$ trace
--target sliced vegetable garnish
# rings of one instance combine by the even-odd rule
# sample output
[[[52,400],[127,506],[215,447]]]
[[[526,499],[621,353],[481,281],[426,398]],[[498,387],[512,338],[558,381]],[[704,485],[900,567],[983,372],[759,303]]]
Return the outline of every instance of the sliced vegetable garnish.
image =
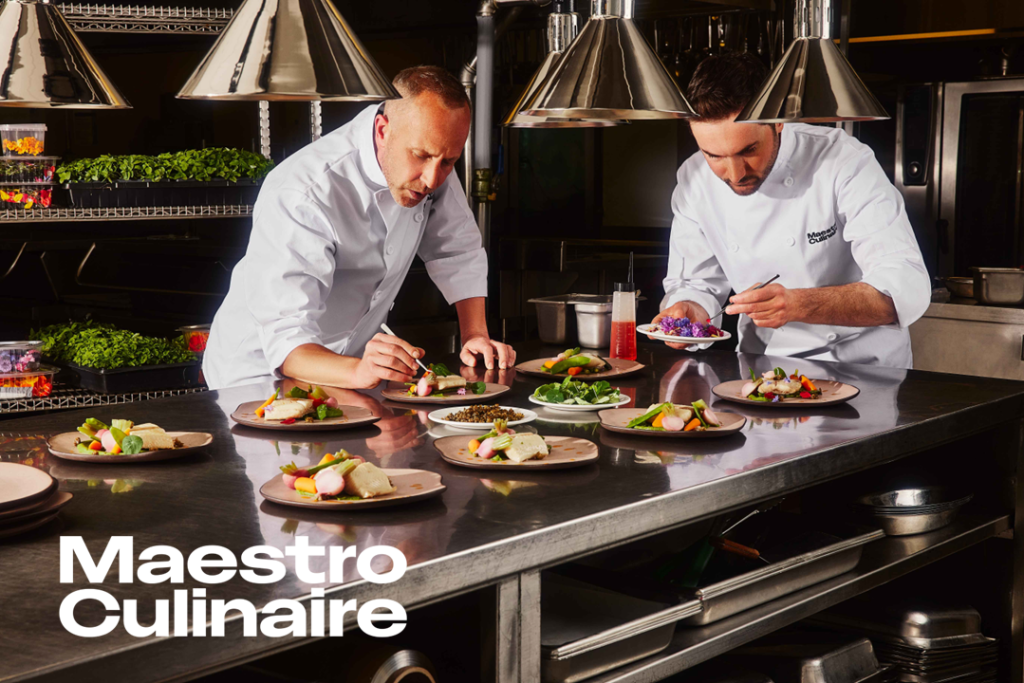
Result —
[[[652,420],[659,414],[666,411],[670,412],[674,410],[674,407],[672,403],[664,403],[657,406],[646,413],[630,421],[627,425],[628,428],[635,428]]]
[[[316,416],[321,420],[332,418],[343,417],[344,413],[342,409],[333,408],[325,404],[321,404],[316,407]]]

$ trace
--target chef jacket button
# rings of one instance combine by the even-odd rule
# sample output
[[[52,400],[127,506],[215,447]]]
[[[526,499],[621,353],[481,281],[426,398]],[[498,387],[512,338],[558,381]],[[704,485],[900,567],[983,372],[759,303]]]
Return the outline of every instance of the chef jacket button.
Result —
[[[830,341],[835,341],[838,337],[839,336],[835,333],[829,333],[826,338]]]
[[[794,183],[794,179],[791,177],[786,177],[784,181],[784,185],[787,187],[791,187]]]
[[[422,222],[423,220],[423,216],[422,212],[415,214],[414,219],[417,222]]]
[[[730,250],[735,253],[739,251],[739,245],[733,242],[730,246]]]
[[[393,254],[395,249],[393,245],[387,247],[386,251],[389,255]]]
[[[795,246],[796,242],[796,240],[792,237],[791,237],[787,239],[787,242],[790,247]]]

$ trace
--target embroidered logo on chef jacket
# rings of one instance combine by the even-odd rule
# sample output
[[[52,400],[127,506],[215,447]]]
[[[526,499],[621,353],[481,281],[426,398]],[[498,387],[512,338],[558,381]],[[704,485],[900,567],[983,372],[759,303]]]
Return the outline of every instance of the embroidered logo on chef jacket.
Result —
[[[807,233],[807,236],[809,244],[817,244],[825,241],[834,236],[837,232],[837,224],[835,224],[826,230],[817,232],[811,232]]]

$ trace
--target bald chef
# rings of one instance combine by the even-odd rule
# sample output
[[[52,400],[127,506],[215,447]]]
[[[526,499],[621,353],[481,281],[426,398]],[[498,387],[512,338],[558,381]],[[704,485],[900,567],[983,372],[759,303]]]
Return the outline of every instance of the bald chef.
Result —
[[[402,339],[379,332],[416,254],[425,262],[427,272],[449,303],[456,305],[462,340],[461,361],[474,367],[480,358],[488,369],[512,367],[516,358],[513,349],[488,337],[484,305],[487,289],[487,258],[465,196],[452,173],[470,129],[470,101],[458,81],[441,68],[426,66],[402,70],[393,82],[403,98],[367,108],[352,121],[290,157],[267,177],[255,206],[253,226],[247,252],[232,273],[230,289],[214,320],[203,367],[210,388],[217,389],[284,377],[345,388],[372,388],[383,380],[409,381],[425,353]]]
[[[702,321],[719,312],[730,291],[742,292],[731,297],[726,313],[739,315],[739,352],[910,368],[913,362],[908,327],[922,315],[930,303],[930,280],[900,195],[886,177],[870,149],[838,128],[795,124],[753,124],[733,121],[756,95],[767,74],[762,64],[750,54],[725,54],[702,61],[690,83],[687,96],[698,115],[689,125],[700,150],[681,166],[672,202],[674,216],[662,312],[655,320],[668,316]],[[777,274],[780,280],[757,291],[746,291]]]

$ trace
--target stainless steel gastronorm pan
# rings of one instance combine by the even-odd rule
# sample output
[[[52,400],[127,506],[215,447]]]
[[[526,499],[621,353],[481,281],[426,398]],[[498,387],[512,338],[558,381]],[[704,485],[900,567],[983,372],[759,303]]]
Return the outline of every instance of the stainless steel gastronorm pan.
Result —
[[[692,595],[702,601],[703,611],[679,622],[686,625],[701,626],[709,624],[852,570],[859,563],[865,544],[886,536],[882,530],[876,529],[816,550],[765,566],[729,579],[694,590]]]
[[[566,577],[545,573],[542,580],[542,679],[544,683],[574,683],[661,651],[669,645],[678,619],[702,610],[699,601],[670,606],[617,593]]]
[[[1024,270],[1012,268],[995,268],[975,267],[971,269],[974,279],[973,298],[982,304],[986,305],[1016,307],[1024,306]]]

